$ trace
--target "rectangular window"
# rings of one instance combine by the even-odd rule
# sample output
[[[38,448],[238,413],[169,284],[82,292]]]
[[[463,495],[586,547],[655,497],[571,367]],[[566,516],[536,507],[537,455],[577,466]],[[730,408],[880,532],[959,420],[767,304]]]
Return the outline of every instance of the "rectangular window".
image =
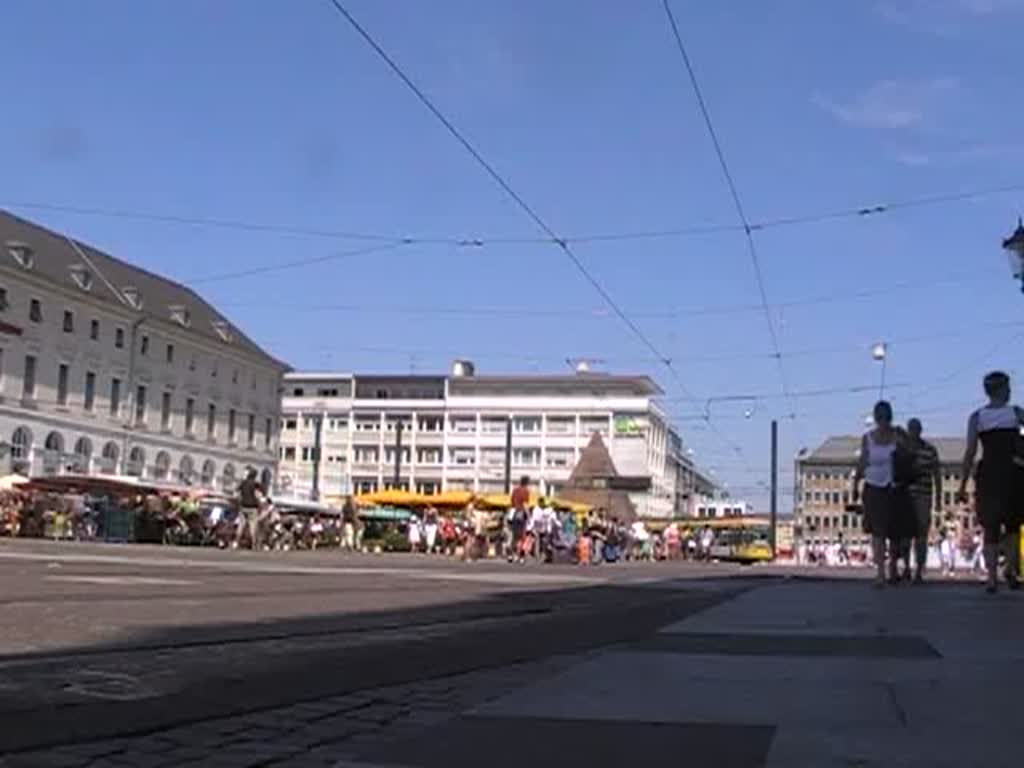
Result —
[[[36,372],[37,358],[32,355],[26,355],[25,362],[23,380],[23,392],[22,394],[24,399],[34,399],[36,392]]]
[[[252,447],[255,440],[255,415],[251,413],[247,415],[247,446]]]
[[[208,405],[207,428],[207,439],[213,439],[216,435],[216,405],[212,403]]]
[[[169,364],[173,364],[174,360],[174,352],[175,352],[173,344],[166,344],[166,362]]]
[[[146,420],[146,403],[147,389],[144,385],[139,385],[136,390],[135,407],[135,423],[142,426]]]
[[[147,356],[149,349],[149,338],[147,335],[143,335],[141,339],[140,352],[141,356]]]
[[[541,431],[541,419],[538,417],[516,417],[513,422],[513,428],[516,433],[533,433]]]
[[[69,367],[67,364],[60,364],[58,367],[57,390],[57,404],[61,406],[66,406],[68,399],[68,389]]]
[[[37,299],[30,299],[29,310],[29,318],[31,322],[40,323],[43,321],[43,316],[41,302]]]
[[[119,349],[124,348],[124,328],[117,328],[115,331],[115,347]]]
[[[90,412],[94,410],[96,374],[90,371],[85,373],[83,407],[85,411]]]
[[[121,394],[121,380],[117,378],[111,378],[110,403],[110,416],[115,417],[119,414]]]
[[[170,392],[165,392],[162,394],[161,409],[161,429],[165,431],[169,430],[171,428],[172,406],[172,396]]]
[[[99,341],[100,329],[100,324],[98,319],[92,319],[90,323],[90,340],[95,341]]]
[[[195,402],[194,398],[187,398],[185,406],[185,435],[194,435],[194,410]]]
[[[234,443],[236,436],[236,410],[232,408],[228,413],[228,439],[229,443]]]
[[[64,310],[63,317],[63,331],[66,333],[73,333],[74,329],[74,316],[72,311],[68,310]]]
[[[283,456],[285,460],[295,460],[296,456],[296,451],[295,447],[290,446],[283,448]]]
[[[0,287],[0,311],[6,311],[9,307],[8,295],[6,287]]]
[[[272,421],[270,418],[266,418],[265,423],[265,430],[264,439],[265,447],[269,448],[271,443],[272,437]]]

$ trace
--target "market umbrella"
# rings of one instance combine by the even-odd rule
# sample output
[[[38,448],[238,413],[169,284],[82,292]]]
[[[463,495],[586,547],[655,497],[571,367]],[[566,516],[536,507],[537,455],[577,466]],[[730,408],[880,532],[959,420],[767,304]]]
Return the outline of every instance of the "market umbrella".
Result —
[[[28,483],[29,481],[27,477],[15,473],[0,477],[0,491],[10,491],[15,489],[19,486]]]

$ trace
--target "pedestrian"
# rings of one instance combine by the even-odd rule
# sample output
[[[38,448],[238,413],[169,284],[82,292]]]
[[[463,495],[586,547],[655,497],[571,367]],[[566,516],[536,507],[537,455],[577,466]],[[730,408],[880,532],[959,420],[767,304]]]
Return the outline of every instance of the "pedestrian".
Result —
[[[538,498],[531,511],[530,517],[527,524],[527,534],[530,538],[531,544],[529,548],[529,555],[535,559],[539,559],[542,554],[543,541],[546,521],[544,507],[545,502],[543,498]]]
[[[941,570],[948,576],[955,576],[955,549],[953,537],[950,531],[943,528],[940,532],[940,556]]]
[[[971,570],[972,574],[984,573],[985,565],[983,551],[983,537],[981,531],[976,529],[973,534],[971,541],[972,548],[971,561]]]
[[[923,427],[919,419],[913,418],[907,423],[908,449],[912,455],[913,461],[910,488],[911,501],[914,511],[914,556],[915,562],[914,583],[922,583],[927,560],[929,535],[932,523],[932,509],[941,511],[942,503],[942,491],[941,462],[936,448],[922,437]]]
[[[1006,546],[1007,568],[1006,578],[1011,589],[1020,589],[1020,527],[1024,519],[1024,434],[1024,410],[1010,404],[1011,390],[1009,375],[997,370],[984,377],[983,386],[990,403],[971,414],[968,421],[966,447],[957,499],[964,504],[967,500],[967,482],[974,468],[979,442],[983,449],[983,456],[977,467],[975,478],[977,515],[984,530],[984,558],[988,573],[987,591],[994,594],[998,588],[998,558],[1001,541]]]
[[[411,552],[415,553],[419,551],[422,537],[422,530],[420,520],[415,516],[411,516],[408,522],[407,536]]]
[[[426,550],[427,554],[434,554],[437,538],[439,524],[437,511],[433,506],[428,506],[425,512],[423,530]]]
[[[836,557],[837,564],[846,566],[850,565],[850,558],[846,542],[842,530],[838,534]]]
[[[860,482],[864,482],[862,497],[865,529],[872,537],[872,552],[876,569],[876,587],[884,586],[886,579],[886,544],[893,526],[895,494],[894,487],[895,477],[894,458],[899,438],[892,424],[893,416],[891,405],[885,401],[879,401],[875,406],[873,412],[875,427],[863,436],[854,480],[853,495],[854,499],[861,497]],[[898,575],[897,566],[898,546],[890,551],[889,573],[891,581],[896,582]]]
[[[486,511],[476,508],[471,500],[466,509],[466,515],[470,530],[464,549],[464,560],[471,563],[476,559],[486,558],[488,545],[487,538],[487,529],[489,521]]]
[[[664,533],[665,553],[668,560],[676,560],[680,555],[680,544],[681,540],[679,526],[675,521],[669,524]]]
[[[706,525],[701,533],[700,544],[701,558],[710,562],[711,558],[711,552],[714,542],[714,533],[710,526]]]
[[[250,545],[253,550],[258,550],[260,546],[260,518],[261,508],[265,499],[257,479],[257,473],[255,469],[250,469],[238,488],[239,519],[237,525],[234,544],[235,548],[239,546],[244,533],[248,531],[250,539]]]
[[[458,534],[455,522],[451,515],[446,515],[441,519],[440,530],[440,534],[442,542],[443,553],[448,556],[454,555],[457,544]],[[472,507],[472,504],[467,509],[467,515]]]
[[[510,525],[512,536],[512,551],[508,558],[511,563],[515,558],[520,562],[525,562],[525,555],[523,550],[530,514],[528,508],[530,497],[529,485],[530,481],[529,477],[525,475],[521,477],[519,485],[514,489],[511,495],[511,516]]]
[[[342,510],[342,549],[353,552],[356,548],[356,536],[357,514],[355,504],[351,495],[347,495]]]

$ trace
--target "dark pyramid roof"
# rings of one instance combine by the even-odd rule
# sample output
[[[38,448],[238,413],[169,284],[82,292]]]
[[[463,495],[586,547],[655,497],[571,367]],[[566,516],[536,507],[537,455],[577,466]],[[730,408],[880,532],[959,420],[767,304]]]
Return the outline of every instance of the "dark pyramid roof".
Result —
[[[590,487],[592,479],[599,478],[613,478],[619,476],[614,463],[600,434],[595,431],[586,447],[581,453],[580,458],[569,477],[569,486],[575,486]]]

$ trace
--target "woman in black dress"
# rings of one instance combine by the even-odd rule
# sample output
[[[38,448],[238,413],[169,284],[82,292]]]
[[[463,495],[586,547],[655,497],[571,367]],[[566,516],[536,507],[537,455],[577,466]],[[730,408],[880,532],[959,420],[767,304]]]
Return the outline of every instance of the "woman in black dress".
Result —
[[[959,501],[965,502],[967,481],[974,467],[979,440],[984,450],[975,475],[977,515],[984,530],[984,556],[988,573],[987,591],[993,593],[997,591],[999,547],[1001,542],[1005,544],[1007,561],[1007,579],[1011,589],[1020,589],[1020,527],[1024,519],[1022,504],[1024,500],[1024,458],[1021,451],[1024,410],[1010,404],[1010,379],[1004,372],[992,372],[984,378],[984,388],[990,403],[971,414],[968,422],[967,441],[961,476],[961,484],[957,496]]]

